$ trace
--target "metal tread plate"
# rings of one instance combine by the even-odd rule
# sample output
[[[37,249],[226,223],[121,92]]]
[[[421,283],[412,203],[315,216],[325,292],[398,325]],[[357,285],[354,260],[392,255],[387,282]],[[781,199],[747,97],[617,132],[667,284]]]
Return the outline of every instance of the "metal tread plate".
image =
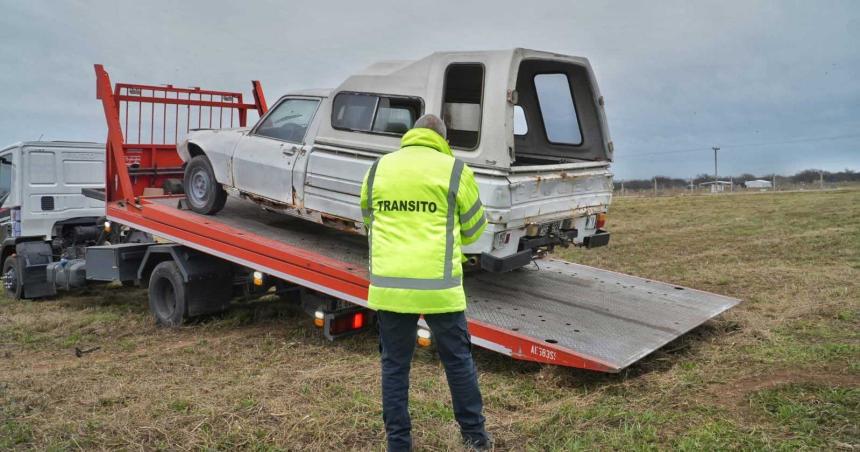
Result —
[[[578,264],[547,258],[533,265],[503,275],[483,273],[464,280],[469,301],[468,318],[485,322],[568,349],[578,355],[595,359],[616,370],[623,369],[690,330],[739,303],[738,299]]]
[[[223,210],[212,216],[200,216],[211,220],[215,220],[233,228],[248,231],[260,236],[304,249],[351,264],[366,266],[368,253],[366,237],[356,234],[352,234],[289,215],[265,210],[255,203],[230,196]],[[176,209],[179,198],[154,198],[150,201]],[[182,210],[193,215],[199,215],[189,210]]]
[[[577,355],[603,363],[615,372],[626,367],[697,326],[739,303],[738,299],[578,264],[552,259],[544,259],[524,268],[507,273],[479,273],[466,275],[465,284],[468,300],[467,317],[570,351]],[[264,210],[252,202],[231,197],[222,211],[209,219],[274,240],[298,247],[363,268],[368,264],[366,238],[279,213]],[[171,207],[177,207],[177,198],[161,198],[152,201]]]

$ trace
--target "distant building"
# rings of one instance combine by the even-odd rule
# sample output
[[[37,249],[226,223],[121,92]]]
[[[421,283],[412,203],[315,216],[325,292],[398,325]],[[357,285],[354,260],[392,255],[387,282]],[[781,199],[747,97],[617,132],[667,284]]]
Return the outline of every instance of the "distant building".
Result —
[[[704,182],[699,184],[700,187],[705,188],[709,188],[710,192],[715,193],[727,191],[726,190],[727,187],[730,191],[733,189],[733,181],[710,181],[708,182]]]
[[[747,181],[744,184],[745,187],[751,189],[761,189],[763,190],[772,188],[772,182],[765,180],[760,179]]]

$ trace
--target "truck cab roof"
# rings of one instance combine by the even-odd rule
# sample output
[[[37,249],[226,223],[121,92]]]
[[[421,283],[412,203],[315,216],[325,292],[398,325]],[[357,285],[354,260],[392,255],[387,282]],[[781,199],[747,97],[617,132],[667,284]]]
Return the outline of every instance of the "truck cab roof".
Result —
[[[6,150],[21,147],[69,147],[92,148],[104,149],[105,145],[104,143],[89,142],[83,141],[75,141],[56,140],[52,141],[23,141],[10,144],[0,149],[0,153]]]

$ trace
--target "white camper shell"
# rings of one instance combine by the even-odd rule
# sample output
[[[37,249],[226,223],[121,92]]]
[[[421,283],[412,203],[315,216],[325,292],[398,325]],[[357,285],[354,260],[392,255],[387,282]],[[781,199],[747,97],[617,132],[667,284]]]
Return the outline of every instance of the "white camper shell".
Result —
[[[500,272],[521,266],[554,245],[606,245],[610,235],[602,229],[602,219],[611,200],[612,185],[609,167],[613,152],[600,94],[589,62],[584,58],[523,49],[499,51],[439,52],[417,61],[390,61],[378,63],[348,78],[334,90],[297,91],[283,96],[253,128],[192,131],[178,147],[184,162],[204,155],[186,170],[186,193],[190,207],[198,212],[213,214],[223,206],[225,191],[255,201],[267,208],[350,231],[363,233],[359,200],[362,178],[377,157],[398,150],[401,137],[423,113],[441,115],[448,127],[448,138],[455,155],[474,169],[489,224],[480,240],[464,248],[471,265]]]

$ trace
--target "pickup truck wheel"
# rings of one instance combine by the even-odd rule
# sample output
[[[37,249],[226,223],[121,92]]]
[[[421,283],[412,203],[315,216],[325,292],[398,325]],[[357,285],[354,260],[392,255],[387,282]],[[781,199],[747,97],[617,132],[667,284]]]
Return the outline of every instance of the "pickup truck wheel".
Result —
[[[23,286],[20,273],[18,268],[17,255],[11,255],[4,261],[2,269],[5,292],[7,297],[17,300],[21,299],[23,295]]]
[[[209,159],[202,154],[191,159],[186,166],[184,177],[184,190],[189,207],[195,212],[207,215],[215,214],[223,208],[227,199],[227,193],[216,179]]]
[[[170,327],[180,326],[185,321],[187,309],[186,300],[186,290],[187,286],[176,263],[172,261],[165,261],[156,265],[151,274],[148,289],[150,310],[159,325]]]

